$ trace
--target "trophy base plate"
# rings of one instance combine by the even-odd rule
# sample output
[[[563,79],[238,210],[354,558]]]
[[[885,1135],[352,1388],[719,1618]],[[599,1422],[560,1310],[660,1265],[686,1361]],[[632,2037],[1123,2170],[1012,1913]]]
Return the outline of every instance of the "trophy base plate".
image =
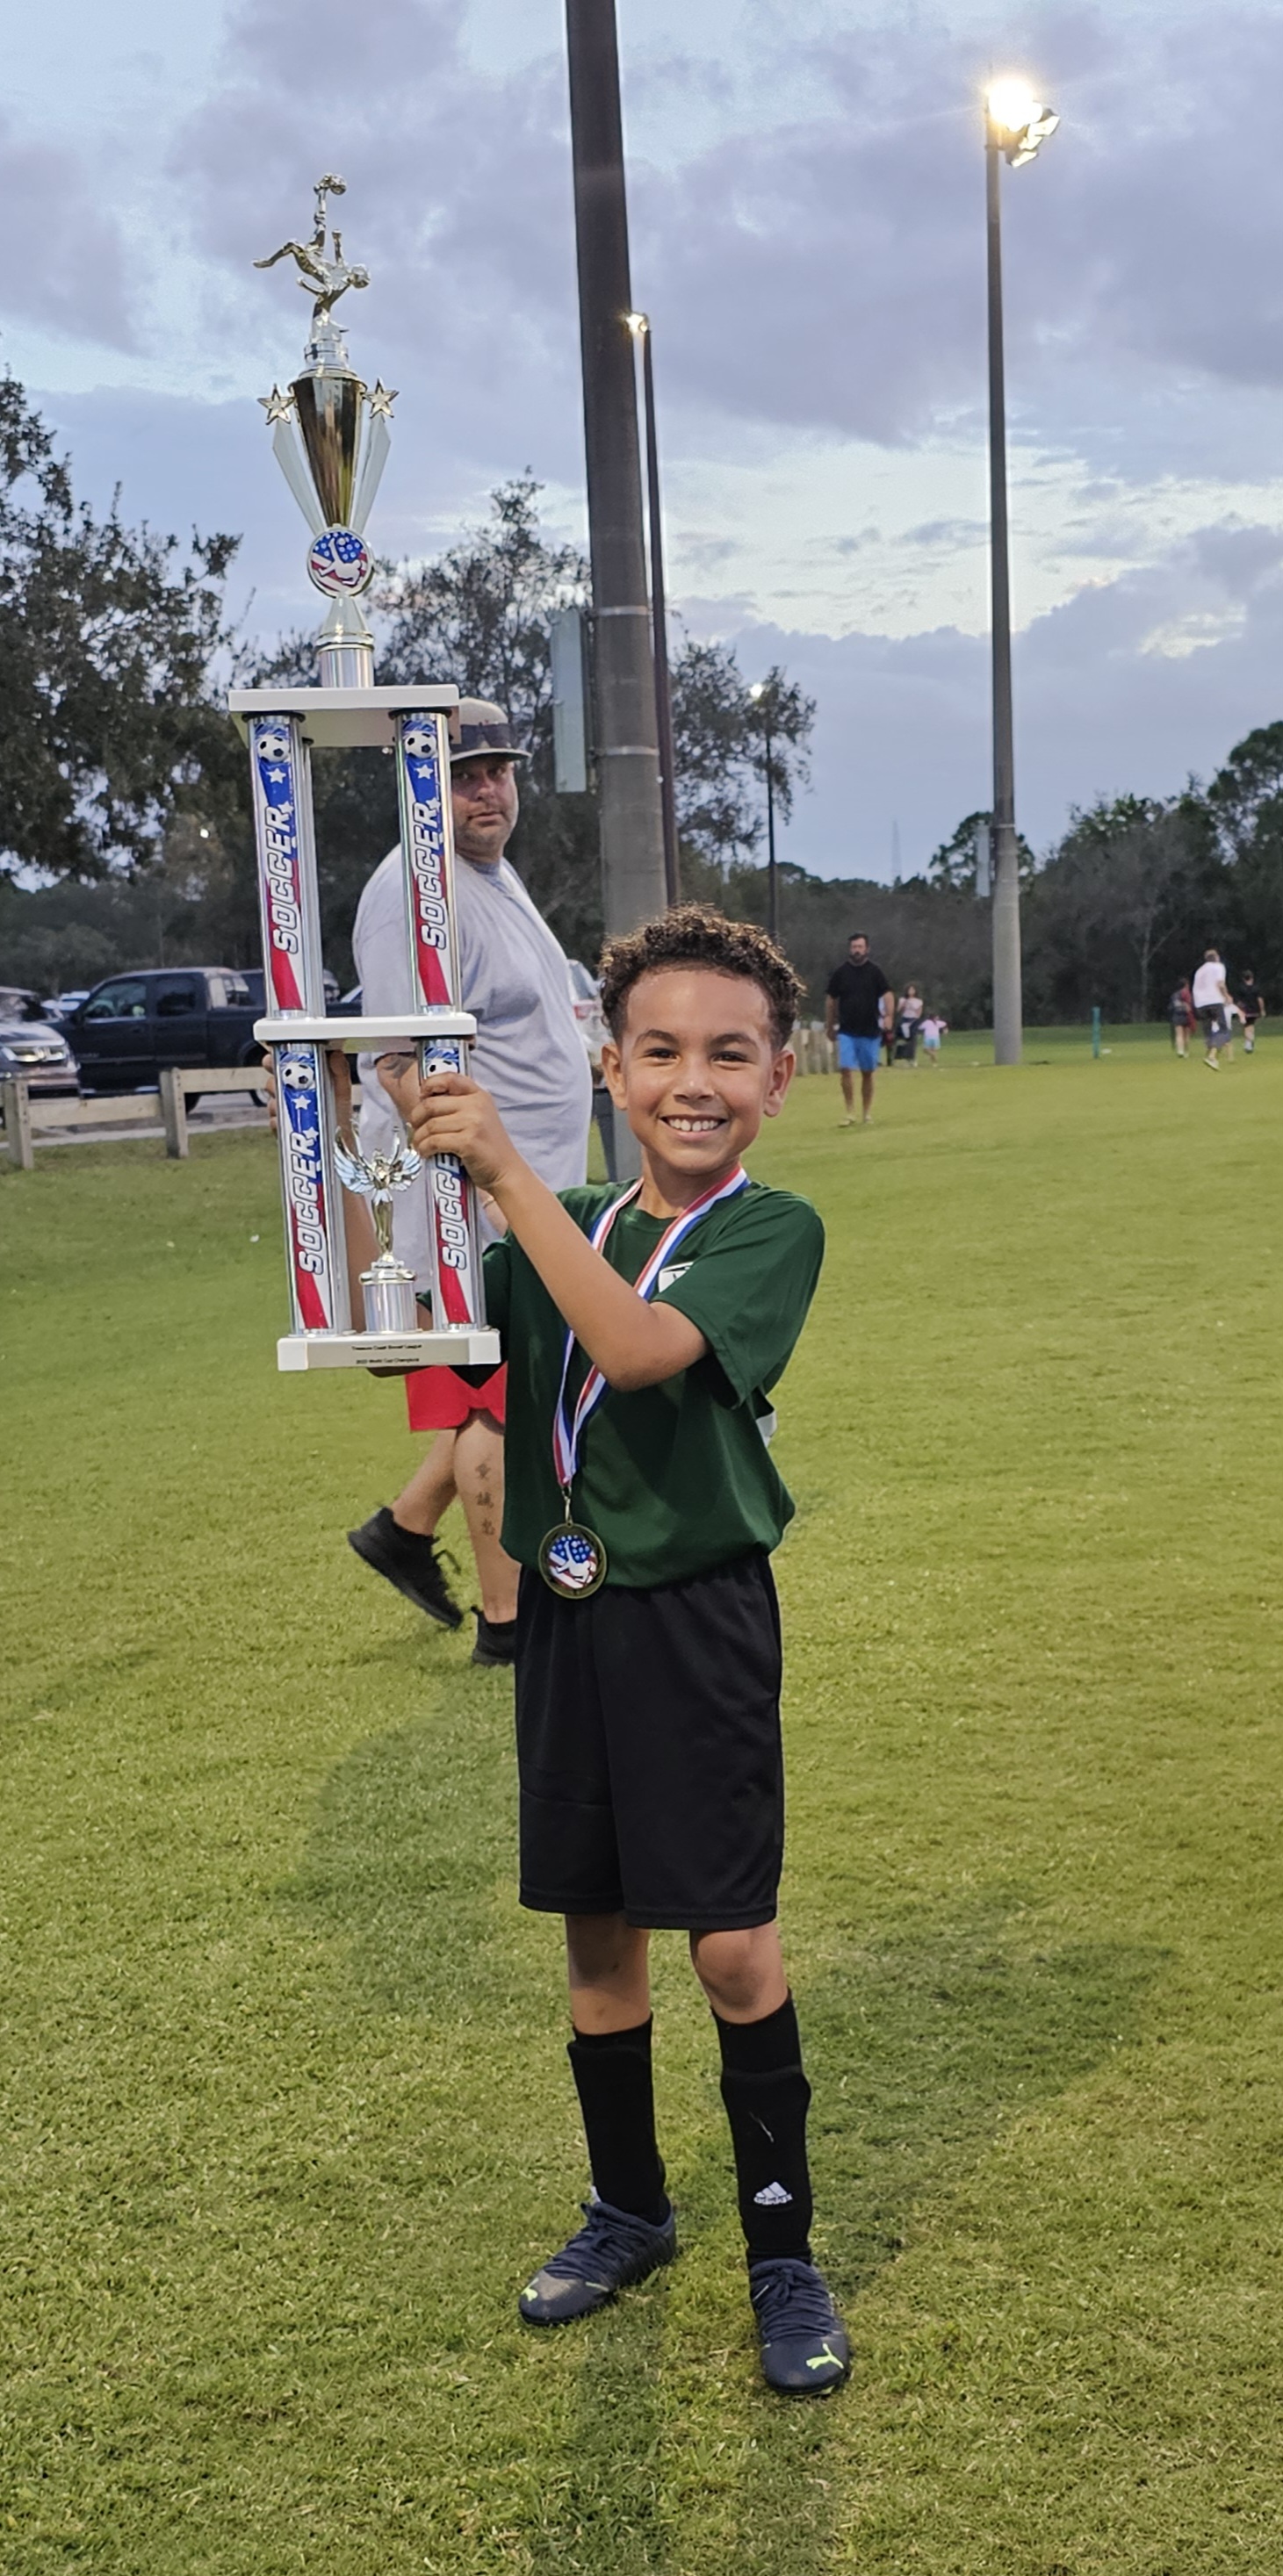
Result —
[[[402,1370],[434,1366],[464,1366],[499,1367],[502,1356],[498,1332],[488,1327],[407,1333],[314,1332],[282,1336],[277,1343],[277,1369],[284,1372],[357,1367]]]
[[[252,1035],[260,1045],[286,1045],[297,1042],[318,1043],[352,1052],[368,1052],[397,1040],[419,1044],[442,1038],[476,1038],[475,1015],[443,1009],[378,1016],[318,1016],[299,1014],[265,1017],[255,1022]]]
[[[339,747],[375,746],[390,749],[396,741],[396,717],[413,713],[439,711],[458,720],[459,690],[454,684],[430,686],[417,685],[382,688],[356,687],[290,687],[233,688],[228,695],[228,707],[243,737],[254,717],[297,715],[304,723],[308,740],[318,746]]]

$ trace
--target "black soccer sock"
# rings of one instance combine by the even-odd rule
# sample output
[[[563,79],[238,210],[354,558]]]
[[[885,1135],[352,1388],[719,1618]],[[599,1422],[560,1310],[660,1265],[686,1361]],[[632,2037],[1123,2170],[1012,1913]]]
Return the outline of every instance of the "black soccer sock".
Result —
[[[787,2256],[810,2261],[809,2232],[813,2209],[805,2136],[810,2090],[802,2065],[800,2035],[792,1996],[773,2013],[750,2024],[729,2023],[714,2013],[722,2057],[721,2090],[731,2129],[736,2165],[739,2207],[749,2262]]]
[[[587,2139],[593,2184],[600,2199],[656,2225],[663,2224],[669,2213],[664,2167],[656,2143],[651,2058],[652,2021],[619,2032],[585,2035],[576,2030],[568,2048]]]

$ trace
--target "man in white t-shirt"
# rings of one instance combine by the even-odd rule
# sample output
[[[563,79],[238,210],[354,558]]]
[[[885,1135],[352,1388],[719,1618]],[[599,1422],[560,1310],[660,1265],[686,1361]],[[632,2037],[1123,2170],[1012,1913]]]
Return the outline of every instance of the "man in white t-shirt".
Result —
[[[1218,951],[1209,948],[1193,979],[1192,999],[1206,1038],[1204,1063],[1211,1069],[1220,1070],[1220,1049],[1228,1043],[1232,1032],[1232,1002],[1225,979],[1225,968]]]
[[[521,1154],[554,1191],[585,1180],[592,1076],[573,1005],[568,960],[503,853],[519,819],[515,765],[528,756],[516,743],[503,709],[487,701],[464,699],[451,769],[462,1006],[478,1020],[471,1071],[492,1095]],[[406,1381],[410,1428],[438,1433],[425,1462],[395,1501],[348,1535],[356,1552],[429,1615],[454,1628],[461,1618],[439,1563],[434,1532],[456,1492],[466,1513],[482,1594],[474,1662],[507,1664],[512,1658],[518,1569],[502,1550],[504,1369],[475,1384],[443,1368],[416,1372]],[[413,1007],[407,958],[402,861],[398,846],[381,862],[363,891],[352,936],[365,1014],[402,1012]],[[419,1078],[412,1050],[362,1057],[361,1141],[377,1152],[397,1136],[418,1094]],[[394,1208],[394,1247],[425,1288],[429,1279],[427,1186],[398,1195]]]

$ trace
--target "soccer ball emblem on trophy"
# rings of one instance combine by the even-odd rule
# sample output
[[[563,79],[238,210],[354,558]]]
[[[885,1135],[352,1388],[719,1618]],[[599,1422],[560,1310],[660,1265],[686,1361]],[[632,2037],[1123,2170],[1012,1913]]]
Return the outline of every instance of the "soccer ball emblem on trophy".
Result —
[[[345,292],[367,286],[369,272],[344,260],[341,235],[328,226],[328,200],[345,189],[332,173],[318,182],[312,236],[284,243],[257,267],[292,256],[314,307],[299,375],[263,399],[278,463],[310,529],[307,575],[328,603],[316,639],[318,686],[233,689],[228,703],[250,753],[267,1012],[254,1031],[274,1058],[292,1329],[278,1343],[279,1367],[498,1365],[498,1337],[486,1327],[474,1193],[455,1156],[421,1159],[408,1146],[389,1157],[363,1157],[358,1143],[338,1136],[326,1054],[412,1042],[422,1068],[466,1070],[476,1021],[460,1008],[448,741],[459,694],[456,686],[375,687],[373,641],[358,601],[373,577],[374,561],[363,534],[387,461],[394,394],[377,381],[372,393],[353,368],[333,307]],[[407,1014],[331,1019],[326,1015],[310,771],[314,745],[391,749],[396,762],[404,871],[406,944],[413,1008]],[[414,1275],[395,1259],[390,1232],[395,1193],[426,1183],[430,1209],[432,1328],[421,1329]],[[350,1313],[342,1208],[343,1186],[371,1198],[380,1251],[363,1280],[364,1318]]]

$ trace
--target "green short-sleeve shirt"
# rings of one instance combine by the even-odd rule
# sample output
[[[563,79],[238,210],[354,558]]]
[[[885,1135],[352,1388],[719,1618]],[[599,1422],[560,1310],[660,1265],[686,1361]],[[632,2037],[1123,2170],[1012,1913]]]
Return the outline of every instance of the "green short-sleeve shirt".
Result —
[[[716,1207],[681,1241],[672,1271],[663,1271],[657,1297],[689,1316],[710,1346],[698,1364],[654,1386],[629,1392],[608,1389],[584,1429],[573,1499],[574,1516],[596,1531],[607,1549],[607,1583],[643,1588],[697,1576],[754,1549],[774,1549],[795,1508],[771,1460],[759,1425],[805,1321],[823,1258],[824,1232],[816,1209],[799,1197],[754,1183]],[[503,1544],[520,1563],[535,1565],[541,1540],[564,1512],[552,1462],[552,1428],[565,1344],[565,1325],[540,1277],[513,1238],[507,1236],[484,1256],[488,1314],[501,1334],[508,1375]],[[602,1252],[616,1272],[633,1281],[658,1244],[667,1223],[631,1206],[616,1219]],[[612,1185],[564,1191],[561,1202],[586,1234],[618,1193]],[[576,1349],[568,1387],[571,1406],[587,1374],[586,1356]]]

